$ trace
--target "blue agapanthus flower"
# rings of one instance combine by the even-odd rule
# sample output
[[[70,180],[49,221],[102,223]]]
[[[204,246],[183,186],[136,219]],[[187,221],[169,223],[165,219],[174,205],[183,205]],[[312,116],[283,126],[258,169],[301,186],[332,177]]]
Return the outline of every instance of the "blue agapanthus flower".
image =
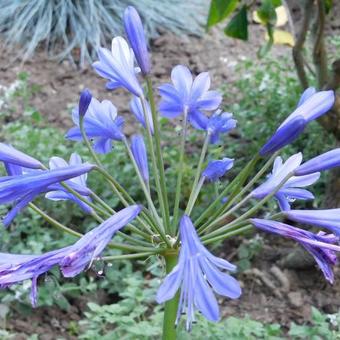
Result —
[[[229,132],[231,130],[235,128],[237,124],[236,120],[232,118],[234,114],[227,112],[222,112],[222,110],[217,110],[209,119],[207,125],[207,133],[209,134],[210,138],[210,143],[214,144],[218,142],[219,140],[220,134]]]
[[[42,163],[34,158],[16,149],[10,145],[4,144],[5,143],[0,143],[0,162],[3,162],[5,166],[10,165],[16,165],[16,166],[28,168],[33,169],[42,169],[43,167]]]
[[[145,116],[144,113],[141,99],[138,97],[134,96],[132,100],[130,102],[130,109],[131,111],[139,122],[141,123],[144,128],[146,128]],[[154,129],[152,115],[150,106],[148,102],[144,99],[143,99],[145,104],[146,114],[150,126],[150,130],[152,134],[154,133]]]
[[[104,154],[110,152],[112,149],[112,140],[121,141],[124,136],[122,129],[123,129],[124,119],[117,115],[117,109],[110,101],[106,100],[100,102],[93,97],[84,118],[84,127],[87,137],[94,140],[94,148],[97,153]],[[80,123],[79,118],[79,107],[76,107],[72,112],[72,120],[76,126],[70,129],[66,134],[66,138],[71,140],[78,141],[82,141],[82,135],[79,126]]]
[[[297,199],[307,200],[314,199],[314,194],[303,188],[316,182],[320,178],[320,173],[316,172],[305,176],[292,176],[279,190],[274,196],[277,200],[282,211],[290,210],[290,203],[293,202]],[[292,156],[284,163],[281,157],[277,157],[275,160],[272,173],[264,183],[252,191],[251,195],[258,199],[262,199],[273,191],[288,174],[293,174],[296,168],[301,164],[303,154],[299,153]]]
[[[216,160],[210,161],[204,171],[202,172],[202,176],[211,181],[216,181],[220,178],[225,175],[226,172],[232,168],[234,163],[234,159],[226,158],[221,159],[223,160]]]
[[[198,129],[207,129],[208,118],[204,113],[204,111],[213,111],[217,109],[222,100],[222,97],[220,93],[216,91],[210,91],[210,77],[208,72],[200,73],[194,80],[190,71],[186,66],[180,65],[174,67],[171,73],[172,84],[168,83],[160,86],[159,91],[162,99],[159,105],[159,111],[163,116],[172,119],[186,112],[189,120],[194,127]]]
[[[77,197],[71,193],[61,186],[59,190],[51,191],[46,194],[45,197],[51,200],[57,201],[70,200],[74,202],[80,206],[83,211],[90,214],[92,212],[92,208]],[[91,190],[87,188],[86,182],[87,180],[87,173],[82,174],[65,182],[77,191],[83,193],[82,195],[85,200],[90,200],[89,195],[91,194]],[[64,168],[70,166],[75,166],[83,164],[81,158],[77,153],[73,153],[70,158],[69,164],[63,159],[59,157],[52,157],[49,163],[50,170]]]
[[[131,150],[139,170],[142,176],[144,181],[147,183],[149,180],[149,174],[148,163],[147,152],[143,137],[142,135],[135,135],[131,137]]]
[[[314,234],[308,231],[291,226],[280,222],[261,219],[256,219],[251,219],[251,223],[257,228],[267,232],[276,234],[293,239],[303,246],[314,258],[326,278],[330,283],[334,283],[334,275],[332,268],[337,262],[336,252],[340,252],[340,246],[336,245],[340,239],[332,234],[326,234],[320,231],[318,234]]]
[[[322,154],[312,159],[308,160],[308,161],[301,165],[295,170],[295,174],[299,176],[313,173],[317,171],[322,171],[331,169],[335,167],[339,167],[340,165],[340,148],[335,149]]]
[[[0,179],[0,204],[14,203],[14,207],[10,211],[3,219],[4,226],[8,226],[20,211],[24,208],[40,194],[46,192],[53,190],[57,187],[60,187],[58,183],[69,180],[69,179],[80,176],[92,170],[94,166],[90,164],[87,163],[75,166],[70,166],[59,169],[42,171],[38,170],[11,176],[6,176]],[[21,168],[16,166],[19,170],[15,170],[16,174]]]
[[[8,254],[0,253],[0,288],[5,288],[28,279],[32,279],[31,302],[33,306],[37,306],[37,280],[39,276],[45,273],[58,264],[64,277],[74,277],[82,271],[96,259],[99,258],[102,252],[117,231],[129,223],[139,214],[141,207],[135,204],[120,211],[92,230],[79,239],[76,243],[71,246],[45,253],[41,255],[30,255]]]
[[[80,116],[84,116],[85,115],[92,100],[92,96],[91,92],[87,89],[83,89],[80,95],[78,108],[78,112]]]
[[[326,209],[324,210],[294,210],[286,211],[284,214],[285,217],[293,221],[307,224],[315,226],[323,227],[329,229],[333,233],[340,237],[340,209]]]
[[[302,94],[297,107],[279,127],[273,135],[260,150],[260,155],[264,156],[273,153],[278,150],[294,141],[303,131],[306,125],[310,122],[318,118],[329,111],[334,104],[335,97],[334,96],[334,90],[316,92],[314,88],[309,88]]]
[[[157,302],[162,303],[173,298],[178,290],[181,289],[176,324],[177,324],[183,313],[187,314],[186,328],[190,331],[192,323],[195,321],[195,310],[200,311],[206,319],[216,322],[220,319],[218,305],[213,290],[218,294],[234,299],[238,298],[241,294],[241,290],[239,282],[235,278],[220,270],[235,271],[237,267],[223,259],[217,257],[213,255],[203,246],[189,217],[185,214],[180,221],[180,232],[181,246],[179,256],[178,263],[170,273],[165,278],[157,293]]]
[[[98,53],[99,61],[93,62],[93,67],[99,75],[109,80],[109,81],[106,85],[106,89],[113,90],[121,87],[126,89],[133,94],[139,97],[143,97],[143,91],[136,76],[140,69],[134,66],[135,59],[133,51],[129,46],[125,39],[121,37],[115,37],[112,41],[112,46],[111,51],[105,48],[99,48]]]
[[[145,75],[150,72],[151,65],[146,41],[143,27],[140,16],[136,10],[133,6],[129,6],[125,9],[123,18],[125,31],[127,35],[130,44],[134,52],[135,56],[143,74]]]

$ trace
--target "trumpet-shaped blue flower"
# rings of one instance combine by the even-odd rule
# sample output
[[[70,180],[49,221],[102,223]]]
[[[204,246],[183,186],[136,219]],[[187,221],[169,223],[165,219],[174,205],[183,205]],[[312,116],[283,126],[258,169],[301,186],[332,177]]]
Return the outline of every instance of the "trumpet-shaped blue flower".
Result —
[[[162,303],[173,298],[178,290],[181,289],[176,324],[178,323],[182,313],[187,313],[187,319],[186,326],[189,331],[192,323],[195,321],[195,311],[199,310],[207,320],[217,322],[219,319],[219,310],[217,302],[212,290],[221,295],[234,299],[238,298],[241,294],[241,289],[238,281],[228,274],[220,270],[235,271],[236,267],[227,261],[214,256],[203,246],[189,217],[184,215],[180,222],[180,232],[181,246],[178,263],[170,273],[165,278],[157,293],[157,302]]]
[[[39,276],[47,272],[55,265],[59,265],[62,272],[65,277],[74,277],[82,271],[96,259],[97,259],[116,232],[134,219],[139,213],[141,209],[140,206],[135,205],[126,208],[120,211],[98,226],[80,238],[76,243],[71,246],[48,252],[41,255],[30,255],[8,254],[0,253],[0,288],[5,288],[28,279],[32,279],[31,302],[33,306],[37,306],[37,280]]]
[[[336,245],[338,238],[332,234],[326,234],[320,231],[318,234],[314,234],[308,231],[301,229],[280,222],[254,218],[256,219],[251,219],[251,223],[257,228],[266,232],[277,234],[289,238],[293,239],[303,246],[314,258],[325,277],[330,283],[334,283],[334,275],[331,267],[337,263],[336,252],[340,252],[340,246]]]
[[[278,201],[281,211],[290,210],[290,203],[298,199],[306,200],[315,198],[313,194],[307,190],[302,188],[310,185],[316,182],[320,178],[320,173],[315,173],[305,176],[293,176],[287,180],[283,186],[278,190],[274,196]],[[275,190],[279,185],[289,174],[293,174],[296,168],[301,164],[303,154],[299,153],[291,156],[284,164],[281,157],[277,157],[275,160],[272,173],[266,181],[250,193],[252,196],[260,200]]]
[[[47,192],[59,187],[58,183],[85,174],[93,169],[93,165],[89,164],[84,164],[82,165],[65,167],[60,169],[45,171],[35,171],[13,176],[7,176],[0,181],[0,204],[5,204],[15,202],[14,208],[4,217],[3,222],[4,226],[8,226],[18,213],[30,203],[35,197],[44,192]]]
[[[235,128],[237,124],[236,120],[232,118],[234,114],[226,112],[222,112],[222,110],[217,110],[209,119],[207,125],[207,133],[209,134],[210,138],[210,143],[214,144],[218,142],[220,134],[229,132],[230,130]]]
[[[139,135],[133,135],[131,139],[131,150],[137,165],[142,176],[144,181],[147,182],[149,181],[149,175],[148,164],[147,153],[144,141],[143,136]]]
[[[51,191],[46,194],[45,197],[51,200],[57,201],[66,200],[70,200],[76,203],[82,208],[84,212],[88,213],[92,213],[92,208],[77,197],[71,193],[61,186],[59,190]],[[57,157],[52,157],[49,164],[51,170],[65,168],[69,166],[77,166],[83,164],[81,158],[77,153],[73,153],[70,158],[69,164],[64,159]],[[87,173],[82,174],[65,182],[69,185],[79,192],[79,191],[83,193],[83,199],[90,200],[89,196],[91,192],[87,187],[86,183],[87,177]]]
[[[229,158],[224,158],[221,160],[214,160],[209,162],[206,168],[202,173],[202,176],[211,181],[215,181],[219,179],[220,177],[224,176],[225,173],[233,167],[234,160]]]
[[[306,89],[301,96],[298,103],[297,107],[299,107],[301,105],[312,96],[317,92],[315,88],[314,87],[310,87]]]
[[[10,145],[7,145],[3,143],[0,143],[0,162],[4,162],[5,166],[9,164],[32,169],[42,169],[43,167],[42,163],[41,162],[26,154],[16,149]]]
[[[133,94],[139,97],[143,97],[143,91],[137,79],[136,74],[139,70],[139,68],[135,68],[134,63],[134,54],[132,50],[128,45],[125,39],[121,37],[115,37],[112,41],[112,46],[111,51],[101,47],[98,52],[99,61],[93,62],[93,67],[99,75],[109,80],[109,81],[106,85],[107,89],[112,90],[121,87],[126,89]]]
[[[261,149],[259,153],[263,156],[273,153],[288,144],[294,141],[303,131],[305,127],[309,122],[318,118],[330,110],[330,109],[334,104],[335,99],[333,90],[316,92],[314,88],[309,88],[302,94],[297,107],[279,127],[272,137],[271,137]]]
[[[259,153],[262,157],[263,156],[274,153],[295,140],[303,131],[306,125],[306,121],[304,120],[302,116],[296,116],[289,121],[281,127],[277,129],[277,130],[274,134],[266,143],[261,149]]]
[[[291,210],[284,213],[284,216],[293,221],[304,223],[329,229],[330,231],[340,237],[340,209],[328,209],[324,210]]]
[[[334,104],[335,98],[333,90],[323,91],[316,92],[314,88],[310,88],[305,90],[301,97],[297,107],[287,118],[281,125],[280,127],[284,126],[288,122],[294,118],[300,116],[304,118],[307,123],[308,123],[318,118],[326,113],[331,109]]]
[[[110,152],[112,148],[112,140],[120,141],[124,136],[122,129],[123,129],[124,119],[117,115],[117,109],[110,101],[106,100],[100,102],[93,97],[84,118],[84,127],[87,137],[94,140],[94,148],[97,153],[104,154]],[[76,126],[72,128],[67,132],[66,137],[68,139],[76,141],[82,141],[82,135],[79,126],[79,107],[76,107],[72,112],[72,117],[73,121]]]
[[[179,65],[174,67],[171,73],[172,84],[168,83],[160,86],[159,91],[162,99],[159,105],[159,110],[163,116],[172,119],[186,112],[189,120],[194,127],[198,129],[207,129],[208,118],[202,111],[212,111],[218,108],[219,104],[221,103],[222,97],[218,91],[209,91],[210,85],[210,75],[206,72],[200,73],[194,80],[190,71],[186,66]]]
[[[138,97],[134,96],[132,100],[130,102],[130,109],[136,118],[142,125],[145,129],[147,127],[146,125],[144,112],[143,110],[142,101],[143,100]],[[144,99],[143,99],[145,104],[146,114],[150,127],[151,132],[153,135],[154,129],[152,115],[150,106],[148,102]]]
[[[130,44],[134,52],[137,62],[140,67],[143,74],[145,75],[149,73],[151,68],[149,56],[143,27],[140,16],[134,7],[128,6],[124,12],[124,27]]]
[[[340,165],[340,148],[339,148],[332,150],[318,156],[304,163],[295,170],[295,174],[299,176],[313,173],[317,171],[321,171],[328,170],[335,167],[339,167]]]

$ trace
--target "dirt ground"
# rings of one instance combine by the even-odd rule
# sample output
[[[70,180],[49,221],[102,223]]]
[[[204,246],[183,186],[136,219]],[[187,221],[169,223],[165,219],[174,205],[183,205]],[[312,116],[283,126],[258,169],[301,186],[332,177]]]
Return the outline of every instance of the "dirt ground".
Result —
[[[284,255],[290,252],[293,243],[266,238],[264,249],[260,255],[256,257],[252,269],[239,276],[243,286],[243,294],[240,300],[230,301],[223,300],[222,316],[243,316],[248,313],[252,318],[268,322],[277,322],[287,327],[292,320],[303,323],[310,319],[310,307],[314,306],[327,313],[337,312],[340,307],[340,269],[336,268],[336,283],[332,286],[326,283],[321,274],[314,266],[307,269],[291,269],[283,267],[280,261]],[[31,83],[41,86],[39,93],[33,96],[31,104],[44,116],[49,123],[64,128],[70,126],[70,108],[77,102],[79,93],[85,87],[90,88],[94,95],[101,99],[106,98],[112,100],[122,114],[128,114],[127,105],[130,96],[124,91],[107,92],[104,87],[106,81],[101,78],[89,67],[83,70],[76,70],[66,61],[59,64],[46,58],[44,51],[38,51],[32,59],[23,64],[16,62],[10,65],[9,61],[13,55],[4,49],[0,51],[0,85],[9,85],[14,81],[21,70],[29,73]],[[171,68],[178,64],[188,65],[196,73],[208,70],[212,77],[212,87],[218,87],[233,80],[235,63],[245,57],[255,58],[257,49],[263,41],[264,32],[258,25],[250,30],[250,42],[254,47],[250,49],[247,43],[226,38],[217,28],[202,38],[194,37],[180,37],[165,33],[151,42],[154,81],[160,83],[168,81]],[[70,320],[78,321],[82,316],[84,304],[76,300],[71,310],[66,314],[57,308],[38,308],[33,316],[25,317],[18,315],[9,321],[9,326],[12,330],[23,334],[19,339],[26,339],[28,334],[37,333],[42,334],[40,339],[47,340],[62,336],[68,339],[73,338],[65,333]],[[278,57],[289,54],[290,48],[283,46],[274,46],[272,53]],[[227,257],[231,246],[227,241],[221,249],[221,256]],[[334,27],[339,28],[340,24],[335,22]],[[20,111],[16,118],[20,119]]]

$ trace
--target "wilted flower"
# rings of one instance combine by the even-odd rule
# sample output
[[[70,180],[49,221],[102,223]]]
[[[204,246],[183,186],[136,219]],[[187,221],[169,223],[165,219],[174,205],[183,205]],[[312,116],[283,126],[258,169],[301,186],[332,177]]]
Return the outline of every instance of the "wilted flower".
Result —
[[[208,117],[201,111],[212,111],[218,108],[219,104],[221,103],[222,97],[218,91],[209,91],[210,85],[210,75],[206,72],[200,73],[194,80],[190,71],[186,66],[180,65],[174,67],[171,73],[172,84],[168,83],[160,86],[159,91],[162,99],[159,105],[159,110],[163,116],[170,118],[174,118],[182,114],[186,111],[190,122],[196,129],[207,129]]]
[[[150,72],[150,62],[144,31],[142,23],[139,15],[135,8],[129,5],[124,12],[124,27],[130,44],[134,52],[137,62],[141,69],[142,73],[146,75]]]
[[[93,165],[89,164],[84,164],[76,166],[70,166],[60,169],[44,171],[35,171],[30,173],[14,176],[7,176],[0,181],[0,204],[15,202],[15,207],[3,218],[3,223],[6,227],[23,208],[27,206],[35,197],[42,193],[52,190],[53,186],[63,181],[85,174],[93,169]]]
[[[147,182],[149,181],[149,175],[148,164],[147,153],[144,141],[143,136],[139,135],[133,135],[131,139],[131,150],[137,165],[142,176],[144,181]]]
[[[202,176],[206,178],[211,181],[215,181],[219,179],[220,177],[224,176],[225,173],[233,167],[234,160],[229,158],[224,158],[221,160],[214,160],[209,162],[205,170],[203,171]]]
[[[309,122],[318,118],[327,112],[334,104],[334,93],[332,90],[326,91],[315,92],[315,89],[310,88],[303,93],[299,101],[298,106],[279,127],[272,137],[271,137],[261,149],[259,153],[263,156],[274,152],[280,149],[286,145],[292,142],[301,134],[305,127]]]
[[[41,162],[26,154],[16,149],[10,145],[7,145],[3,143],[0,143],[0,162],[4,162],[6,167],[8,163],[9,164],[10,164],[33,169],[42,169],[43,167],[42,163]]]
[[[123,118],[117,115],[117,109],[110,101],[106,100],[99,102],[97,99],[93,98],[84,117],[84,129],[87,137],[94,140],[94,148],[97,153],[105,154],[111,151],[112,147],[112,140],[120,141],[124,137],[122,130],[124,122]],[[72,120],[76,126],[72,128],[67,132],[66,137],[71,140],[78,141],[82,141],[82,136],[79,124],[80,124],[79,117],[79,107],[76,107],[72,112]]]
[[[257,228],[267,232],[276,234],[293,239],[299,243],[313,256],[325,277],[330,283],[334,283],[334,275],[331,267],[337,263],[336,252],[340,252],[340,246],[334,244],[339,240],[332,234],[325,235],[327,234],[320,232],[316,234],[280,222],[261,219],[255,219],[251,219],[251,223]]]
[[[293,176],[287,180],[283,186],[278,190],[274,196],[278,201],[281,210],[290,210],[290,203],[296,199],[300,199],[304,200],[313,199],[314,195],[306,189],[302,189],[303,187],[308,186],[316,182],[320,178],[320,173],[315,173],[305,176]],[[251,195],[258,199],[262,199],[276,189],[279,185],[289,174],[293,174],[295,169],[299,166],[302,160],[302,154],[300,153],[291,156],[284,164],[281,157],[277,157],[275,160],[272,173],[266,181],[254,190],[252,191]]]
[[[291,210],[284,213],[284,216],[293,221],[327,228],[339,237],[340,237],[340,209],[327,209],[325,210]]]
[[[46,194],[45,197],[51,200],[57,201],[64,200],[70,200],[74,202],[80,206],[86,213],[92,213],[92,208],[77,197],[71,193],[61,186],[60,185],[60,189],[55,191],[51,191]],[[73,153],[70,158],[69,164],[64,159],[57,157],[52,157],[49,164],[51,170],[64,168],[70,166],[75,166],[83,164],[81,158],[77,153]],[[88,200],[91,198],[87,197],[91,194],[91,190],[88,189],[86,183],[87,177],[87,173],[84,174],[66,181],[72,188],[83,193],[83,198]]]
[[[132,100],[130,102],[130,109],[131,111],[139,122],[141,123],[144,128],[148,127],[146,126],[145,117],[141,100],[139,97],[134,96]],[[149,103],[145,100],[144,100],[146,112],[146,115],[148,119],[150,126],[151,133],[153,134],[154,130],[151,109]]]
[[[241,294],[241,289],[238,281],[231,276],[220,270],[236,271],[236,266],[223,259],[214,256],[202,245],[194,227],[189,217],[185,214],[180,221],[180,232],[181,246],[178,263],[170,273],[165,278],[157,293],[157,302],[162,303],[173,298],[178,290],[181,289],[176,322],[177,325],[182,313],[186,312],[187,316],[186,328],[190,331],[191,325],[195,320],[195,311],[199,310],[207,320],[217,322],[219,319],[219,310],[217,302],[212,290],[221,295],[234,299],[238,298]]]
[[[33,306],[37,306],[37,280],[40,275],[46,272],[56,265],[59,265],[62,272],[65,277],[73,277],[82,271],[96,259],[97,259],[116,232],[134,219],[139,213],[141,209],[137,204],[126,208],[120,211],[79,239],[74,245],[45,253],[41,255],[32,255],[0,254],[0,288],[5,288],[28,279],[32,279],[31,302]]]
[[[340,166],[340,148],[339,148],[332,150],[313,158],[299,166],[295,171],[295,174],[299,176],[313,173],[317,171],[321,171],[328,170],[332,168]]]
[[[126,89],[133,94],[139,97],[143,96],[143,91],[137,79],[136,73],[140,69],[136,69],[134,65],[134,54],[132,50],[128,45],[125,39],[121,37],[115,37],[112,41],[112,50],[110,51],[104,48],[99,48],[98,53],[99,60],[93,63],[94,68],[99,75],[109,80],[109,81],[106,85],[107,89],[112,90],[121,87]]]
[[[229,132],[230,130],[235,128],[237,123],[236,119],[232,119],[233,115],[232,113],[224,112],[221,111],[223,110],[217,110],[209,119],[207,125],[207,131],[210,137],[210,142],[214,144],[218,142],[220,134]]]

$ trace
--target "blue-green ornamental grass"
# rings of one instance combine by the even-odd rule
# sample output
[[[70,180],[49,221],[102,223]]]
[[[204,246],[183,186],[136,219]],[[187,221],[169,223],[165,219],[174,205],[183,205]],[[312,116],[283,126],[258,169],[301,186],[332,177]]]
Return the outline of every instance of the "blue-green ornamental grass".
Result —
[[[219,92],[210,89],[210,78],[207,72],[201,73],[194,79],[187,66],[179,65],[172,70],[171,83],[160,85],[159,90],[161,100],[157,110],[151,78],[151,63],[143,35],[143,28],[137,12],[129,6],[124,15],[124,19],[128,42],[122,37],[114,37],[111,51],[103,48],[98,51],[99,60],[92,65],[97,73],[108,81],[106,87],[111,90],[121,87],[133,95],[130,106],[140,126],[140,132],[129,140],[123,131],[124,120],[109,100],[97,101],[86,88],[81,94],[78,107],[71,112],[75,126],[66,133],[66,139],[85,142],[91,161],[86,163],[74,152],[68,162],[58,157],[52,157],[48,167],[33,157],[25,154],[8,145],[0,144],[0,161],[4,163],[7,175],[0,178],[0,203],[14,205],[4,218],[4,226],[8,225],[27,206],[60,230],[80,239],[71,245],[39,255],[2,253],[0,259],[0,287],[5,288],[28,279],[32,280],[31,304],[37,305],[38,277],[57,265],[64,277],[73,277],[100,261],[131,260],[156,256],[165,261],[166,275],[154,299],[164,306],[163,339],[176,339],[176,326],[186,314],[186,330],[190,331],[198,320],[197,312],[210,321],[217,322],[221,318],[215,293],[233,299],[239,298],[242,293],[239,281],[229,274],[238,271],[235,265],[212,254],[206,246],[240,234],[256,229],[294,239],[312,255],[328,281],[334,283],[332,267],[336,262],[336,252],[340,251],[338,209],[300,212],[290,209],[296,199],[309,200],[315,196],[304,188],[318,180],[320,172],[340,165],[340,149],[331,150],[302,164],[302,153],[294,154],[285,161],[277,153],[301,134],[308,123],[326,113],[334,104],[334,93],[330,91],[317,92],[311,88],[304,92],[296,108],[235,178],[229,181],[197,218],[192,217],[203,186],[208,186],[223,178],[237,161],[237,155],[223,155],[223,159],[211,159],[205,167],[210,145],[218,142],[220,135],[227,133],[237,125],[231,114],[218,109],[223,98]],[[51,200],[68,200],[72,204],[78,204],[86,214],[100,225],[83,234],[59,222],[47,214],[32,201],[40,194]],[[102,163],[102,154],[115,153],[115,143],[120,143],[125,147],[127,155],[126,162],[130,162],[145,198],[146,205],[142,205],[129,194],[129,188],[123,187],[116,178],[120,167],[109,173]],[[174,195],[170,195],[168,172],[165,166],[159,116],[182,119],[181,137],[174,135],[173,147],[179,149]],[[191,127],[203,134],[204,140],[195,173],[188,202],[181,200],[186,147]],[[87,176],[90,172],[106,182],[120,202],[121,210],[117,211],[87,186]],[[331,232],[320,231],[316,234],[281,222],[284,218],[325,228]],[[280,212],[265,212],[266,204],[274,197],[279,203]],[[105,248],[119,249],[122,253],[118,255],[102,254]],[[272,165],[272,173],[264,177]],[[111,239],[119,234],[119,242]]]

